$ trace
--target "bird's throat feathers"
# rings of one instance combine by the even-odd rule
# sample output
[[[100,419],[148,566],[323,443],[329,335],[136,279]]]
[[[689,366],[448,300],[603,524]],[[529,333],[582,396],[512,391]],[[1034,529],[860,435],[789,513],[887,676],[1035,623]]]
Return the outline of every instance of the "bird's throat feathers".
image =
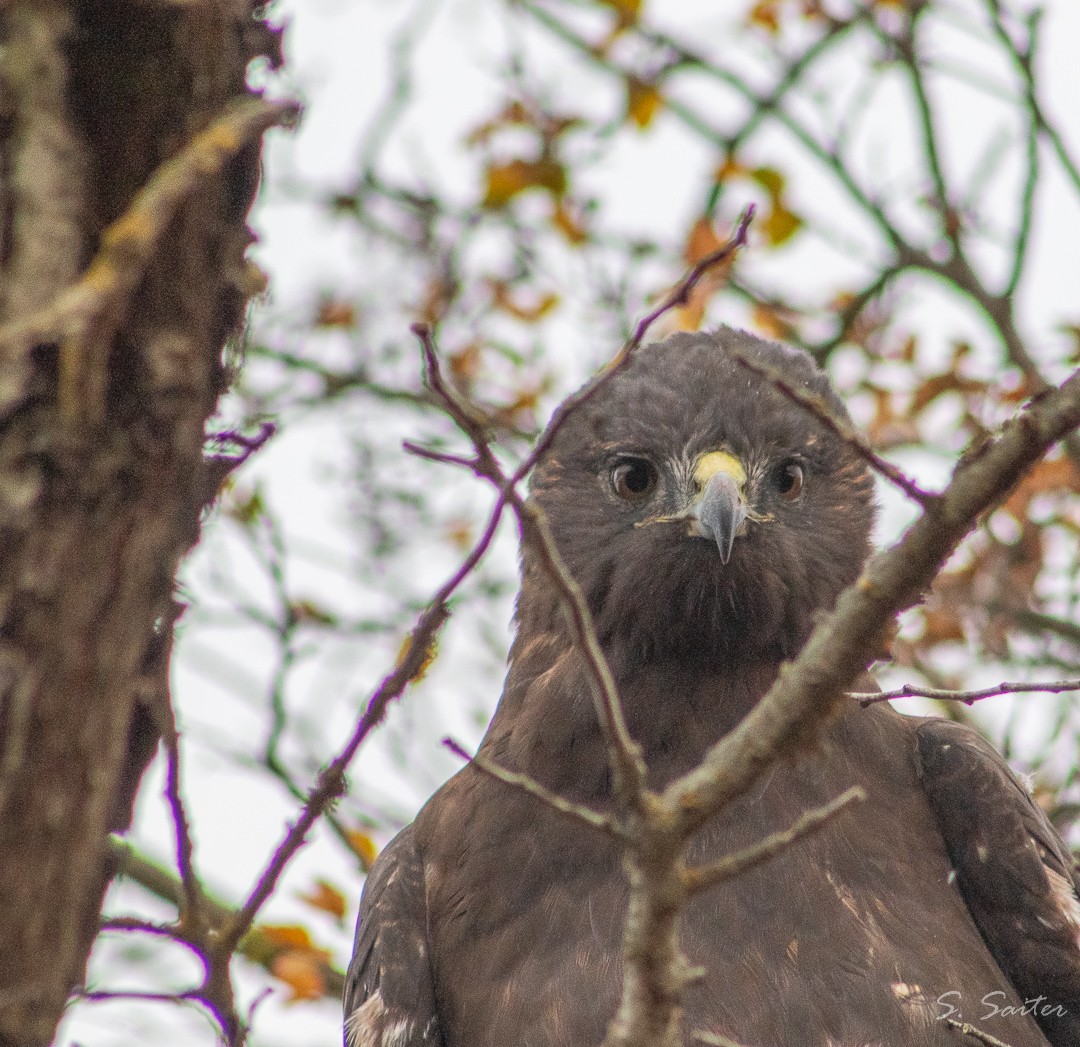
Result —
[[[581,653],[568,634],[564,618],[557,629],[520,630],[512,650],[506,685],[486,742],[508,765],[539,776],[552,788],[568,789],[582,798],[603,793],[609,785],[607,757],[594,703],[591,673]],[[737,667],[715,658],[648,659],[620,644],[607,644],[604,651],[630,732],[640,745],[657,786],[692,768],[712,745],[735,726],[772,685],[779,671],[779,659],[742,661]],[[572,781],[547,782],[552,768],[573,767]]]

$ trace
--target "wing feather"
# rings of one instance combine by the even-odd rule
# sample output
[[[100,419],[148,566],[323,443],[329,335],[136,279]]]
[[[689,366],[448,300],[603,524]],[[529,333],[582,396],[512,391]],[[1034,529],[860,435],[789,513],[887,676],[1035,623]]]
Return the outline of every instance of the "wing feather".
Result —
[[[1048,819],[1013,772],[985,739],[968,727],[943,720],[929,720],[917,730],[919,778],[945,842],[961,894],[988,948],[1055,1047],[1080,1047],[1080,908],[1072,858]]]
[[[423,863],[416,849],[413,826],[407,827],[383,850],[368,876],[363,893],[352,958],[347,974],[344,998],[345,1047],[443,1047],[444,1041],[438,1022],[428,945]]]

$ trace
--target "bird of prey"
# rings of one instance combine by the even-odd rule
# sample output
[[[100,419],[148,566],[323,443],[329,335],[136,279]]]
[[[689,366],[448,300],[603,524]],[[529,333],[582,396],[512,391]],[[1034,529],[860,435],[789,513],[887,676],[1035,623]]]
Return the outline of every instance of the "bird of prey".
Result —
[[[936,1047],[976,1044],[961,1021],[1011,1047],[1080,1045],[1080,912],[1069,854],[1041,811],[990,745],[963,725],[850,703],[830,722],[815,749],[772,765],[748,791],[708,821],[692,842],[687,860],[694,865],[745,848],[858,783],[868,796],[835,823],[742,875],[692,897],[680,920],[681,948],[706,973],[687,992],[682,1018],[686,1044],[698,1033],[753,1047]],[[547,516],[558,551],[583,592],[655,789],[688,770],[759,700],[868,557],[874,511],[873,478],[851,446],[768,379],[741,366],[732,352],[771,370],[844,417],[844,408],[809,355],[729,329],[644,346],[563,424],[532,476],[530,496]],[[619,998],[628,889],[617,841],[580,826],[541,801],[468,765],[442,787],[378,858],[365,887],[344,1002],[347,1047],[585,1047],[601,1044]],[[581,656],[573,643],[554,587],[526,547],[508,677],[481,749],[487,758],[595,810],[612,808],[612,779]]]

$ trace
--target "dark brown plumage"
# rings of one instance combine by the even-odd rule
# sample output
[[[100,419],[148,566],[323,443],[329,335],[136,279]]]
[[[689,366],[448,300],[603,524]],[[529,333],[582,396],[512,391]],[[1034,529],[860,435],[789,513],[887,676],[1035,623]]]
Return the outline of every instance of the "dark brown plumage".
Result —
[[[858,782],[869,798],[835,825],[741,877],[695,897],[681,920],[682,948],[708,972],[686,999],[685,1029],[715,1032],[752,1047],[907,1047],[961,1043],[965,1038],[943,1018],[965,1019],[1014,1047],[1033,1047],[1049,1040],[1057,1047],[1080,1044],[1080,916],[1068,854],[1039,810],[989,745],[961,726],[851,706],[830,725],[815,752],[778,764],[699,832],[688,857],[695,864],[749,845]],[[872,479],[849,445],[729,356],[730,347],[769,366],[844,412],[808,356],[729,330],[709,336],[681,336],[641,349],[627,368],[567,420],[533,476],[532,495],[548,516],[559,550],[590,604],[634,737],[642,744],[654,786],[686,771],[758,701],[868,555],[873,514]],[[366,885],[345,1001],[348,1047],[496,1047],[600,1044],[618,998],[627,889],[615,843],[583,830],[539,802],[467,767],[443,787],[380,857]],[[595,809],[610,806],[610,775],[587,684],[552,587],[526,552],[509,675],[482,749],[488,757]]]

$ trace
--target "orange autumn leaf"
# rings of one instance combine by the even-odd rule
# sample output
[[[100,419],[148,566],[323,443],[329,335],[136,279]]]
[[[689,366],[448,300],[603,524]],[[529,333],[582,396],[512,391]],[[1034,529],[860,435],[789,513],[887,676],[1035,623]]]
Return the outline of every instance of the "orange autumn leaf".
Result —
[[[524,302],[520,298],[515,298],[510,287],[505,281],[494,280],[490,282],[495,307],[524,322],[535,323],[556,307],[559,301],[558,295],[548,292],[530,303]]]
[[[709,218],[703,216],[697,220],[691,229],[684,247],[683,256],[688,265],[694,265],[721,247],[723,242],[716,233]]]
[[[346,831],[346,837],[349,845],[360,861],[365,870],[373,865],[379,850],[370,835],[357,828]]]
[[[289,612],[294,622],[304,624],[331,626],[336,624],[338,618],[329,611],[310,600],[298,600],[289,606]]]
[[[500,407],[499,411],[513,414],[523,411],[532,411],[537,408],[542,389],[538,387],[524,389],[519,392],[511,402]]]
[[[451,282],[440,276],[430,279],[426,284],[422,300],[417,310],[417,318],[421,321],[436,327],[444,317],[446,313],[456,289]]]
[[[1050,460],[1043,459],[1024,475],[1015,489],[1004,504],[1004,508],[1014,519],[1023,522],[1027,517],[1031,501],[1039,494],[1080,493],[1080,469],[1070,457],[1062,457]]]
[[[910,414],[917,415],[942,395],[951,392],[956,392],[966,395],[977,393],[984,393],[988,390],[986,383],[964,377],[952,371],[929,376],[918,385],[912,394]]]
[[[225,510],[228,516],[245,527],[250,527],[257,523],[266,513],[266,504],[260,487],[256,486],[250,493],[245,495],[238,491],[234,492],[234,497],[229,500]]]
[[[656,85],[633,77],[628,77],[626,81],[626,117],[640,129],[646,129],[664,104],[664,99]]]
[[[315,318],[315,326],[327,328],[347,328],[354,325],[356,318],[355,308],[350,304],[325,298],[320,301]]]
[[[502,164],[491,164],[486,171],[486,188],[482,206],[489,209],[503,207],[519,194],[530,189],[545,190],[558,199],[565,191],[567,186],[567,175],[563,165],[550,157],[542,157],[535,160],[516,159]]]
[[[704,320],[709,300],[726,282],[734,258],[733,254],[721,262],[711,267],[702,275],[684,303],[669,312],[664,319],[664,330],[668,333],[679,331],[690,332],[699,330]],[[725,242],[717,234],[710,219],[703,215],[691,227],[683,248],[683,257],[688,265],[696,265],[724,246]]]
[[[588,240],[588,233],[583,224],[574,215],[562,199],[557,201],[553,211],[551,220],[553,227],[561,233],[568,242],[574,245],[578,245]]]
[[[319,959],[310,953],[291,951],[287,951],[273,958],[270,968],[273,975],[288,986],[291,991],[287,1002],[321,999],[325,994],[326,987]]]
[[[468,343],[460,349],[450,354],[448,358],[449,368],[451,374],[459,385],[467,388],[470,383],[477,377],[480,367],[482,348],[479,342],[474,341]]]
[[[792,237],[803,225],[802,218],[778,201],[777,201],[759,225],[766,239],[771,246],[778,246]]]
[[[482,144],[492,137],[498,131],[509,126],[532,126],[533,122],[526,107],[519,100],[512,100],[500,111],[493,117],[476,126],[465,138],[465,144],[471,146]]]
[[[346,901],[344,895],[335,887],[324,879],[318,879],[312,888],[308,891],[299,893],[299,898],[313,908],[328,913],[340,921],[344,918],[346,910]]]
[[[713,176],[715,183],[720,184],[729,179],[747,174],[747,169],[737,160],[729,154],[724,160],[716,169]]]
[[[749,25],[758,27],[773,35],[779,34],[780,28],[780,13],[778,0],[757,0],[746,17]]]
[[[777,201],[782,194],[786,184],[785,175],[775,168],[762,166],[749,172],[749,177],[760,185],[766,192],[772,201]]]
[[[784,199],[786,179],[783,173],[775,168],[763,166],[749,172],[749,177],[764,189],[769,198],[770,206],[769,213],[757,223],[769,244],[774,247],[780,245],[796,233],[803,226],[803,219],[787,206]]]
[[[752,317],[753,325],[768,338],[782,339],[790,335],[790,325],[785,322],[777,311],[771,307],[757,302],[752,309]]]
[[[701,285],[693,291],[687,303],[670,311],[665,326],[665,333],[686,332],[693,332],[699,330],[704,319],[707,296],[701,293]]]
[[[474,540],[473,528],[471,522],[466,520],[453,520],[446,527],[444,531],[445,538],[457,549],[462,552],[468,551]]]
[[[897,412],[894,406],[894,396],[888,390],[877,387],[870,387],[875,400],[875,414],[865,429],[872,444],[879,448],[886,448],[919,442],[920,436],[918,429],[908,414]]]
[[[598,0],[599,4],[614,11],[617,17],[617,25],[619,29],[628,28],[636,24],[640,17],[643,0]]]
[[[263,937],[273,945],[289,950],[313,952],[317,951],[309,933],[304,927],[297,925],[260,925],[259,930]]]
[[[438,641],[432,637],[419,665],[415,670],[410,678],[410,682],[419,682],[423,679],[438,653]],[[404,637],[400,646],[394,668],[401,666],[410,654],[413,642],[413,636],[411,632]]]
[[[950,608],[924,610],[924,624],[922,641],[930,643],[961,642],[966,638],[962,623],[956,611]]]

